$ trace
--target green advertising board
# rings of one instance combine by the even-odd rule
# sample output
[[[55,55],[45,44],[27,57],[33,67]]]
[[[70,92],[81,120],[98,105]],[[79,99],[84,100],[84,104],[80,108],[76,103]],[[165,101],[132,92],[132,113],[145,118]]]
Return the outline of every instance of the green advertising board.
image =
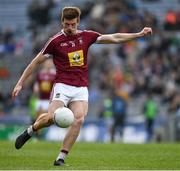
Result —
[[[0,140],[15,140],[16,137],[22,132],[23,132],[26,127],[27,126],[19,125],[13,125],[1,124],[0,122]]]

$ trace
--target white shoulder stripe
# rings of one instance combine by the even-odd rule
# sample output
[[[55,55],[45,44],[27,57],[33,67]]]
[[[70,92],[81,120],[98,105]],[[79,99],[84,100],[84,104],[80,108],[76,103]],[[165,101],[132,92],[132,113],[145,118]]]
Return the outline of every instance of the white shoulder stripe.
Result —
[[[60,32],[58,33],[49,39],[46,43],[44,47],[41,51],[41,53],[45,53],[44,52],[48,46],[53,40],[62,35],[64,34],[61,32]]]

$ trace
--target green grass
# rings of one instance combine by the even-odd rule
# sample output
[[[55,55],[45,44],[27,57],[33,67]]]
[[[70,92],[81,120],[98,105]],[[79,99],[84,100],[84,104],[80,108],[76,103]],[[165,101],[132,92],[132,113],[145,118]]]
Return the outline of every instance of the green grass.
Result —
[[[149,169],[160,170],[169,170],[180,169],[180,144],[146,144],[142,145],[132,144],[120,144],[116,143],[112,144],[94,143],[76,143],[68,157],[66,161],[70,166],[68,167],[54,167],[53,162],[56,157],[58,153],[60,144],[55,142],[29,142],[20,150],[16,150],[14,147],[14,142],[4,141],[0,141],[0,170],[109,170],[113,169],[120,170],[145,170]]]

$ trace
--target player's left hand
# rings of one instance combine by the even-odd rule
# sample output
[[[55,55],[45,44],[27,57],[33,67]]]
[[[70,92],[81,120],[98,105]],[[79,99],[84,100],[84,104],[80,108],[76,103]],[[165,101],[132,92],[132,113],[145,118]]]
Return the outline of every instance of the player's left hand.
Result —
[[[142,31],[139,33],[143,36],[144,36],[148,34],[152,34],[152,29],[149,27],[144,27]]]
[[[19,93],[22,89],[22,85],[17,84],[14,89],[12,93],[12,99],[14,100],[19,94]]]

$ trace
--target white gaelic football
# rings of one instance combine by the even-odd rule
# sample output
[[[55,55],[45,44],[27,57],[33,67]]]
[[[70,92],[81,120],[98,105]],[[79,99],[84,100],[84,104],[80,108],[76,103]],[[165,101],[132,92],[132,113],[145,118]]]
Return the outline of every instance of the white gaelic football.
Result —
[[[68,108],[66,107],[62,107],[57,109],[56,109],[54,113],[54,122],[58,127],[65,128],[69,127],[73,122],[74,120],[74,116],[73,112]]]

